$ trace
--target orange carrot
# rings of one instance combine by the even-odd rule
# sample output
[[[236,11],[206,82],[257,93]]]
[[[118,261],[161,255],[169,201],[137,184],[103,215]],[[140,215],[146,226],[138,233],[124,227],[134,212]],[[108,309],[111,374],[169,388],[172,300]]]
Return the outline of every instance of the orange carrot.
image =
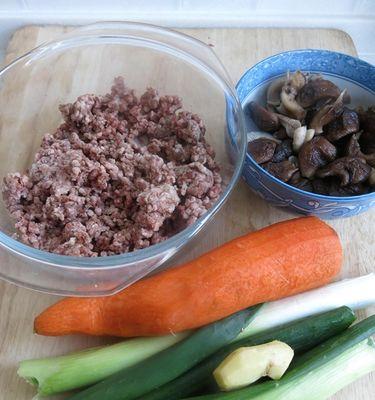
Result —
[[[274,300],[321,286],[329,282],[340,270],[342,262],[342,248],[336,232],[324,222],[314,217],[303,217],[275,224],[268,227],[233,240],[187,263],[140,281],[112,296],[96,298],[66,298],[48,308],[35,319],[35,331],[40,334],[56,336],[77,333],[93,335],[108,335],[128,337],[166,334],[198,327],[227,316],[235,312],[255,304]]]

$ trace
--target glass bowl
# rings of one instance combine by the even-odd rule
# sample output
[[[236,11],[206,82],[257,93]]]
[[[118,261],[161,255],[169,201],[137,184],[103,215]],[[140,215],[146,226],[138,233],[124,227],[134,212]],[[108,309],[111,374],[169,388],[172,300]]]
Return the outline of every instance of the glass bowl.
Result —
[[[367,107],[375,104],[375,67],[362,60],[348,55],[326,50],[308,49],[289,51],[274,55],[261,61],[246,71],[239,81],[236,87],[241,102],[244,108],[252,100],[264,105],[266,101],[266,90],[271,81],[284,75],[288,71],[295,71],[299,69],[306,72],[318,73],[335,83],[342,89],[347,88],[351,98],[350,108],[360,106]],[[243,177],[252,190],[272,205],[285,208],[300,214],[315,215],[323,219],[333,219],[353,216],[366,211],[375,206],[375,192],[356,196],[345,196],[341,197],[322,195],[305,191],[285,183],[273,176],[255,162],[251,156],[247,153],[243,173]],[[246,119],[247,131],[259,130],[248,115]]]
[[[0,203],[0,277],[13,283],[37,290],[60,295],[78,296],[107,295],[118,291],[154,270],[178,251],[197,234],[222,206],[239,178],[243,164],[246,150],[246,137],[242,110],[234,88],[225,69],[211,48],[203,43],[188,36],[169,30],[147,24],[107,22],[91,25],[73,30],[54,41],[42,45],[15,60],[0,71],[0,181],[9,172],[24,171],[29,167],[45,133],[54,132],[61,121],[58,104],[72,102],[80,95],[87,93],[103,94],[108,92],[115,77],[123,76],[127,85],[140,93],[150,86],[159,90],[161,94],[177,95],[182,98],[184,109],[199,114],[207,128],[206,138],[216,152],[224,182],[223,192],[213,207],[192,225],[165,241],[145,249],[119,255],[93,258],[64,256],[35,249],[14,239],[14,222],[10,217],[1,198]]]

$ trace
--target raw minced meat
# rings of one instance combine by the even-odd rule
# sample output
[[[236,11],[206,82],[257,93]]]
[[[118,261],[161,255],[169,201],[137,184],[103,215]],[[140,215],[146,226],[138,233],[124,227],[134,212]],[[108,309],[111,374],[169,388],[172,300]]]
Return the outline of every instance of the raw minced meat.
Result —
[[[89,94],[81,96],[73,103],[59,106],[64,120],[54,134],[46,134],[31,166],[25,173],[10,173],[4,179],[2,190],[5,203],[11,215],[16,221],[17,237],[23,242],[36,248],[60,254],[75,256],[103,256],[123,253],[146,247],[164,240],[193,223],[209,209],[221,193],[221,178],[213,149],[205,140],[205,126],[199,116],[183,110],[181,100],[175,96],[160,96],[155,89],[149,87],[139,99],[133,91],[125,86],[123,79],[119,77],[115,81],[110,93],[103,96]]]

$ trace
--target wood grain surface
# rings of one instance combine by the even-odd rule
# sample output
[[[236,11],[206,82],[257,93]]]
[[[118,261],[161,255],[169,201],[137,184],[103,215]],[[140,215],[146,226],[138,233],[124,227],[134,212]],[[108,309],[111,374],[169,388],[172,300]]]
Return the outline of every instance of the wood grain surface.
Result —
[[[16,376],[17,363],[23,359],[63,354],[75,350],[102,343],[108,343],[108,339],[81,337],[47,338],[34,335],[32,330],[33,318],[47,306],[55,301],[57,297],[30,291],[2,282],[0,286],[0,400],[30,400],[36,391]],[[270,55],[286,50],[302,48],[324,48],[356,55],[356,50],[350,37],[342,31],[322,29],[187,29],[182,31],[211,45],[228,70],[235,83],[244,71],[256,62]],[[179,255],[174,258],[173,264],[191,258],[236,236],[294,216],[284,210],[273,208],[252,193],[246,185],[241,181],[226,204],[207,228]],[[374,243],[375,223],[375,210],[359,216],[330,222],[340,235],[345,251],[345,263],[341,277],[353,277],[374,271],[375,247]],[[43,42],[53,39],[70,28],[58,26],[27,26],[15,32],[9,44],[6,59],[6,63]],[[331,399],[337,400],[369,400],[375,398],[374,374],[364,378],[346,388]],[[374,313],[374,309],[361,312],[361,316]]]

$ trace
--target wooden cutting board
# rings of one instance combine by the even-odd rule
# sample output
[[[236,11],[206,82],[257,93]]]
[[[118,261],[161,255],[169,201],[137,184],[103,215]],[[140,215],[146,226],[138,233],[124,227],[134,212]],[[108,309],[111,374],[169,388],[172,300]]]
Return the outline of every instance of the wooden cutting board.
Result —
[[[53,296],[34,292],[5,283],[0,283],[0,400],[23,400],[32,398],[34,390],[16,376],[17,363],[24,359],[62,354],[102,343],[108,343],[108,340],[84,337],[46,338],[33,335],[32,328],[34,316],[57,299]],[[272,54],[287,50],[302,48],[323,48],[356,55],[356,50],[350,37],[342,31],[325,29],[186,29],[182,31],[211,45],[228,70],[235,83],[244,71],[258,61]],[[271,207],[251,192],[244,182],[240,182],[227,203],[213,221],[194,243],[190,244],[183,254],[175,257],[174,263],[189,259],[230,239],[243,233],[261,228],[275,222],[293,217],[291,213]],[[375,209],[361,216],[329,222],[340,234],[345,250],[345,265],[341,277],[353,277],[374,271],[375,247],[374,243],[375,225]],[[27,26],[15,32],[9,43],[6,56],[8,62],[39,44],[53,39],[70,28],[59,26]],[[335,395],[332,399],[339,400],[367,400],[375,398],[374,374],[364,378]],[[361,316],[374,313],[374,308],[361,313]]]

